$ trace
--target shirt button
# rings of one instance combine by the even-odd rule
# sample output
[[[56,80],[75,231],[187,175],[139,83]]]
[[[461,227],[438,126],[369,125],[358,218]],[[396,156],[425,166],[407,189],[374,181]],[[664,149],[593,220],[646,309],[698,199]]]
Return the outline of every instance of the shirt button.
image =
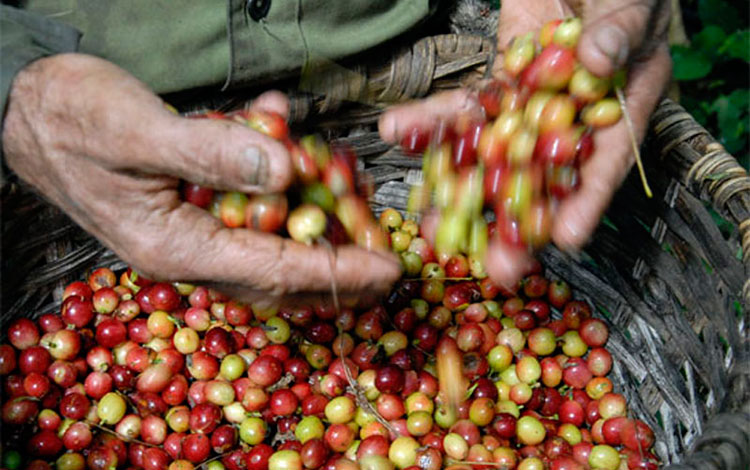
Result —
[[[249,15],[254,21],[258,21],[266,17],[270,9],[271,4],[271,0],[247,0],[247,10]]]

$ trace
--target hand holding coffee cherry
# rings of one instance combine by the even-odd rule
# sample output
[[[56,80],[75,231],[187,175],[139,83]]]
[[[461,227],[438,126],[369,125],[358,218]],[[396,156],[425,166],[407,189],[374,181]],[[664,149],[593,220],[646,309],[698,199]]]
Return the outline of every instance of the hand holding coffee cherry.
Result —
[[[149,277],[167,281],[181,280],[208,281],[235,297],[246,301],[295,297],[294,301],[317,301],[332,288],[329,252],[324,247],[312,247],[254,230],[230,230],[204,210],[182,201],[178,190],[181,179],[221,190],[253,194],[282,193],[291,181],[294,171],[288,150],[282,143],[237,123],[222,120],[182,118],[172,113],[144,84],[109,62],[82,54],[64,54],[41,59],[25,67],[14,79],[3,127],[3,148],[9,167],[121,257]],[[371,252],[352,246],[338,248],[333,273],[342,298],[368,291],[374,295],[388,288],[401,272],[397,263],[387,254]],[[252,109],[265,110],[285,116],[289,108],[285,96],[271,92],[257,99]],[[273,223],[259,217],[258,223]]]
[[[498,33],[498,43],[501,53],[495,62],[494,77],[506,81],[509,75],[519,85],[512,93],[505,93],[505,107],[518,107],[525,112],[524,118],[538,116],[533,110],[545,108],[523,91],[525,85],[560,92],[560,81],[574,100],[576,87],[597,98],[596,78],[610,79],[620,70],[627,68],[626,84],[623,89],[628,113],[632,121],[636,139],[640,142],[645,134],[649,118],[669,80],[671,64],[666,39],[669,16],[669,2],[655,0],[650,2],[514,0],[503,2]],[[624,119],[615,124],[592,133],[594,152],[579,165],[577,188],[558,202],[549,232],[552,241],[565,250],[579,249],[587,240],[597,225],[613,194],[634,163],[631,138]],[[433,140],[442,132],[441,123],[449,122],[466,127],[466,137],[472,132],[464,123],[484,122],[494,112],[470,90],[458,90],[440,94],[423,101],[395,107],[384,114],[380,122],[381,135],[386,141],[418,146],[427,144],[430,138],[415,130],[426,130]],[[525,246],[520,249],[493,236],[485,258],[487,273],[499,284],[512,285],[534,264]],[[547,67],[532,66],[527,62],[529,45],[533,56],[541,38],[561,48],[568,47],[586,71],[574,80],[569,75],[570,58],[547,57]],[[517,167],[536,148],[533,136],[517,139],[517,145],[507,149],[507,155]],[[568,118],[565,95],[558,95],[547,113],[553,125]],[[518,177],[517,186],[542,185],[545,177],[532,172]],[[498,131],[513,129],[517,123],[510,119],[497,124]],[[557,169],[554,179],[564,183],[573,176]],[[572,140],[563,134],[549,141],[549,147]],[[423,225],[435,233],[437,221],[428,216]],[[560,20],[581,14],[580,26]],[[463,129],[459,129],[458,142],[464,139]],[[559,26],[558,38],[554,42],[552,36]],[[552,57],[554,49],[545,54]]]

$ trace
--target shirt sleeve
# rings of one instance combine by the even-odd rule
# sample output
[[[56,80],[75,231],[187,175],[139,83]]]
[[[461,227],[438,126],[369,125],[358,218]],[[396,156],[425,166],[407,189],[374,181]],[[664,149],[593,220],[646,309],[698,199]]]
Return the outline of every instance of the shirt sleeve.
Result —
[[[76,52],[79,42],[80,34],[76,29],[64,24],[24,10],[0,4],[0,109],[4,118],[9,92],[16,74],[25,66],[37,59],[59,53],[70,52]],[[3,170],[0,174],[0,182],[4,181]],[[2,123],[0,123],[0,134],[2,131]]]

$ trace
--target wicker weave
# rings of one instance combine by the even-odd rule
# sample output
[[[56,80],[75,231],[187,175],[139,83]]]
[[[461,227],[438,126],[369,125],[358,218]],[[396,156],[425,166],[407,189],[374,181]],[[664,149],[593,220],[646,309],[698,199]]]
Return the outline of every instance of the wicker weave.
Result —
[[[607,224],[601,225],[583,252],[566,254],[551,246],[539,254],[550,276],[563,278],[597,307],[599,316],[609,323],[612,331],[608,345],[616,359],[612,380],[627,397],[633,414],[644,420],[657,432],[656,452],[670,470],[742,470],[750,465],[750,350],[747,314],[750,300],[750,181],[747,172],[678,104],[664,100],[654,114],[644,153],[655,198],[646,199],[636,175],[630,175],[612,202]],[[386,206],[405,209],[409,185],[420,179],[419,161],[380,141],[373,126],[385,104],[426,95],[437,90],[455,87],[482,77],[490,68],[495,49],[491,41],[477,37],[448,35],[424,38],[383,62],[340,71],[335,77],[308,86],[307,93],[292,93],[292,118],[316,125],[331,137],[351,145],[362,158],[363,169],[378,186],[370,202],[376,213]],[[119,260],[53,208],[48,206],[16,182],[3,188],[3,275],[2,320],[58,310],[61,287],[96,266],[124,267]],[[727,238],[720,231],[706,207],[710,206],[739,228]]]

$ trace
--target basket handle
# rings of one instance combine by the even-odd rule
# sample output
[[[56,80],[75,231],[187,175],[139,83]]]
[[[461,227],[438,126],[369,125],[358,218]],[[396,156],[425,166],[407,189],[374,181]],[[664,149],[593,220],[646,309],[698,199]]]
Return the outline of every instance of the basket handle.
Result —
[[[746,278],[742,294],[745,311],[750,307],[750,177],[747,172],[723,146],[681,106],[668,98],[660,103],[652,117],[652,131],[660,150],[663,162],[691,193],[703,200],[711,203],[715,210],[738,226],[741,238],[742,256]]]
[[[738,226],[741,239],[742,259],[745,269],[745,280],[742,291],[743,311],[747,313],[750,306],[750,175],[724,147],[680,105],[666,98],[660,104],[652,116],[651,130],[664,165],[692,194],[704,201],[711,203],[715,210]],[[750,436],[748,425],[750,421],[750,403],[743,403],[737,411],[716,415],[706,424],[702,434],[693,447],[692,452],[682,463],[669,466],[664,470],[725,470],[748,467],[749,461]],[[737,397],[746,396],[748,380],[749,343],[746,338],[742,348],[737,353],[730,389]]]
[[[300,90],[288,92],[291,104],[290,117],[291,122],[300,122],[313,115],[318,115],[336,111],[345,102],[359,102],[381,108],[387,105],[424,96],[436,88],[437,83],[455,77],[465,78],[466,73],[477,71],[481,76],[490,68],[495,56],[495,40],[478,36],[454,34],[444,34],[425,37],[408,46],[394,52],[389,48],[382,48],[377,51],[388,55],[387,60],[361,61],[349,66],[344,66],[331,62],[311,65],[300,82]]]

